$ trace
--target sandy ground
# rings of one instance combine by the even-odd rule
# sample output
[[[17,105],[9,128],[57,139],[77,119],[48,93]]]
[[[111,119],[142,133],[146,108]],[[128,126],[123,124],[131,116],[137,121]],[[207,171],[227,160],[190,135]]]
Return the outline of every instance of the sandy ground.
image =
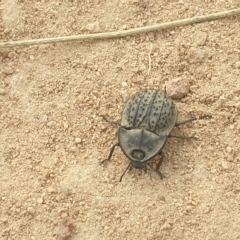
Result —
[[[0,236],[1,240],[19,239],[23,240],[52,239],[90,240],[109,239],[150,239],[165,240],[184,239],[233,240],[240,239],[240,154],[239,150],[240,114],[239,94],[240,90],[240,45],[239,16],[119,39],[10,48],[0,50]],[[128,0],[84,1],[68,0],[62,1],[38,0],[34,1],[16,0],[2,0],[0,4],[0,37],[2,41],[42,38],[89,33],[122,30],[232,9],[240,6],[239,0],[217,1],[203,0],[187,1]],[[161,168],[165,177],[162,181],[151,169],[147,173],[134,169],[126,174],[120,184],[119,179],[129,161],[118,148],[115,152],[112,161],[100,167],[99,162],[107,156],[110,148],[117,140],[117,127],[103,121],[98,115],[105,114],[112,120],[119,121],[125,102],[135,93],[147,88],[163,89],[165,83],[177,77],[187,77],[191,86],[187,96],[175,102],[179,110],[179,120],[211,113],[212,119],[201,119],[180,127],[172,132],[187,136],[195,134],[199,140],[187,140],[169,139],[164,149],[166,157]]]

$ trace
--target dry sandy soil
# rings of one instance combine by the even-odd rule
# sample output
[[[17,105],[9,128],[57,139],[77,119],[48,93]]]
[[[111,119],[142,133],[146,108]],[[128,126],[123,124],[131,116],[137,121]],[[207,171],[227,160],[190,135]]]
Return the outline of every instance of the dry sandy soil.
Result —
[[[14,239],[29,240],[69,239],[73,240],[86,239],[162,239],[166,240],[183,239],[233,240],[240,239],[240,102],[240,33],[239,16],[124,38],[0,49],[0,230],[0,240]],[[121,30],[144,26],[232,9],[240,6],[239,0],[194,0],[152,0],[109,0],[103,1],[51,0],[0,0],[0,41],[31,39]],[[134,169],[126,173],[121,184],[118,180],[130,161],[117,148],[111,161],[101,166],[99,162],[107,156],[110,148],[117,140],[116,127],[103,121],[98,115],[105,114],[112,120],[119,121],[125,102],[135,93],[148,88],[162,89],[165,83],[177,77],[187,78],[190,83],[190,91],[187,96],[175,102],[179,110],[179,120],[211,113],[212,118],[204,118],[180,127],[172,132],[187,136],[195,134],[199,140],[169,139],[164,149],[166,157],[161,168],[165,178],[161,181],[155,172]]]

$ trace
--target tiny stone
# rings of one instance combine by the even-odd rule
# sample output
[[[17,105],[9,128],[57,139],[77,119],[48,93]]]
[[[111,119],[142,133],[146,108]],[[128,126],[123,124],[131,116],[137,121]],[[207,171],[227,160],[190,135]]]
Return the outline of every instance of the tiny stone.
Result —
[[[9,34],[10,33],[10,29],[6,28],[5,30],[4,28],[4,34]]]
[[[81,138],[75,138],[75,143],[78,144],[82,142]]]
[[[203,62],[203,61],[207,55],[206,51],[203,50],[199,48],[191,47],[188,52],[188,58],[190,63],[192,63]]]
[[[5,89],[0,89],[0,95],[5,95],[6,93]]]
[[[30,55],[30,60],[34,60],[34,56]]]
[[[195,201],[191,201],[191,205],[196,206],[197,206],[197,203]]]
[[[101,131],[106,131],[108,127],[107,126],[106,124],[102,124],[100,125]]]
[[[56,157],[55,159],[54,157],[53,163],[56,165],[59,161],[60,160]]]
[[[194,33],[193,42],[194,42],[199,46],[204,45],[206,44],[207,36],[208,36],[206,32],[200,32],[202,31],[198,32],[195,34]]]
[[[69,152],[76,152],[77,150],[78,149],[74,146],[73,146],[69,148]]]
[[[42,198],[38,198],[37,201],[37,203],[42,204],[43,203],[43,199]]]
[[[57,192],[56,188],[50,187],[46,190],[50,193],[57,193]]]
[[[55,121],[51,121],[47,123],[47,126],[51,128],[54,127],[55,127],[56,123]]]
[[[175,78],[177,79],[170,80],[170,81],[166,83],[166,92],[169,97],[173,98],[178,99],[182,98],[188,94],[190,89],[190,85],[188,79],[184,78]]]
[[[117,211],[115,215],[115,218],[119,219],[120,217],[121,219],[121,216],[118,211]]]
[[[226,149],[228,153],[231,153],[232,152],[232,148],[228,146]]]
[[[150,41],[154,41],[155,35],[154,37],[154,32],[150,32],[146,35],[148,35]]]
[[[223,169],[228,169],[228,163],[226,162],[222,162],[222,165]]]
[[[27,211],[30,215],[34,215],[36,211],[35,210],[33,207],[29,207],[28,206]]]
[[[3,69],[3,73],[7,75],[10,75],[14,73],[14,71],[12,67],[5,67],[7,68]]]
[[[186,207],[186,211],[189,211],[193,208],[189,205],[187,206]]]
[[[5,224],[9,221],[7,220],[9,219],[5,218],[1,220],[3,221],[2,222]]]
[[[125,87],[129,86],[128,85],[127,82],[122,82],[122,86]]]
[[[13,58],[14,56],[14,52],[9,52],[8,54],[8,58]]]
[[[65,130],[68,129],[69,126],[67,122],[63,122],[63,126]]]
[[[238,69],[240,69],[240,61],[238,61],[235,63],[235,67]]]
[[[100,32],[100,28],[98,20],[97,22],[87,24],[86,29],[90,31],[91,32]]]
[[[60,196],[56,196],[55,200],[58,202],[62,199],[61,198]]]

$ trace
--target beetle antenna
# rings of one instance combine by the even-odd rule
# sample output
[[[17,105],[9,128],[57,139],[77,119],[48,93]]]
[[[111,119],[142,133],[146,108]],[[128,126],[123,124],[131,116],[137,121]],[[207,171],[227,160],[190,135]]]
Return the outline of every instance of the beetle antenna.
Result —
[[[119,122],[115,121],[112,121],[108,119],[105,115],[98,115],[101,117],[107,122],[113,124],[120,126]]]
[[[129,168],[130,170],[131,165],[132,167],[132,162],[131,164],[130,162],[128,166],[123,173],[120,178],[120,182],[121,182],[123,177],[127,171]]]
[[[185,120],[181,122],[176,123],[175,126],[176,127],[177,127],[183,124],[197,120],[197,118],[196,117],[192,117],[192,118]]]

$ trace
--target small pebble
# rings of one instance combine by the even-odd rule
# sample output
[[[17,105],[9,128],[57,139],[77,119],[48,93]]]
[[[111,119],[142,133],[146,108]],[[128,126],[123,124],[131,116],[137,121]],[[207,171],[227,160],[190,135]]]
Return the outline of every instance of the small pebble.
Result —
[[[228,169],[228,163],[226,162],[222,162],[222,165],[223,169]]]
[[[121,216],[118,211],[117,211],[115,215],[115,218],[119,219],[120,217],[121,219]]]
[[[77,151],[77,148],[74,146],[73,146],[69,148],[69,152],[72,152],[73,153]]]
[[[98,20],[97,22],[87,24],[86,29],[90,31],[91,32],[100,32],[100,28]]]
[[[10,29],[6,28],[5,30],[4,28],[4,34],[9,34],[10,33]]]
[[[51,128],[54,127],[55,127],[56,123],[55,121],[51,121],[47,123],[47,126]]]
[[[50,193],[57,193],[57,189],[52,187],[50,187],[46,190]]]
[[[14,56],[14,52],[9,52],[8,54],[8,58],[13,58]]]
[[[154,41],[155,39],[155,37],[154,32],[150,32],[146,35],[148,36],[150,41]]]
[[[108,128],[109,127],[105,124],[102,124],[100,125],[101,131],[106,131]]]
[[[33,207],[29,207],[28,206],[27,211],[30,215],[34,215],[36,211],[35,210]]]
[[[190,63],[192,63],[203,62],[207,55],[206,51],[203,50],[199,48],[191,47],[188,52],[188,58]]]
[[[0,95],[5,95],[6,93],[5,89],[1,89],[0,87]]]
[[[229,145],[226,149],[228,153],[231,153],[232,151],[232,149]]]
[[[168,96],[174,99],[178,99],[182,98],[188,94],[190,89],[190,85],[188,79],[179,77],[181,78],[179,78],[173,79],[166,83],[166,92]]]
[[[10,75],[14,73],[14,71],[12,67],[5,67],[7,68],[3,69],[3,73],[7,75]]]
[[[206,44],[207,36],[208,36],[206,32],[200,32],[202,31],[198,32],[195,34],[194,33],[193,42],[195,43],[199,46],[202,46]]]
[[[42,204],[43,203],[43,199],[42,198],[38,198],[37,201],[37,203]]]
[[[9,221],[7,220],[9,219],[5,218],[1,220],[3,221],[2,222],[5,224]]]
[[[75,143],[78,144],[82,142],[81,138],[75,138]]]
[[[240,69],[240,61],[238,61],[235,63],[235,67],[238,69]]]
[[[122,86],[125,87],[129,86],[128,85],[127,82],[122,82]]]
[[[67,122],[63,122],[63,126],[65,130],[68,129],[69,126]]]

